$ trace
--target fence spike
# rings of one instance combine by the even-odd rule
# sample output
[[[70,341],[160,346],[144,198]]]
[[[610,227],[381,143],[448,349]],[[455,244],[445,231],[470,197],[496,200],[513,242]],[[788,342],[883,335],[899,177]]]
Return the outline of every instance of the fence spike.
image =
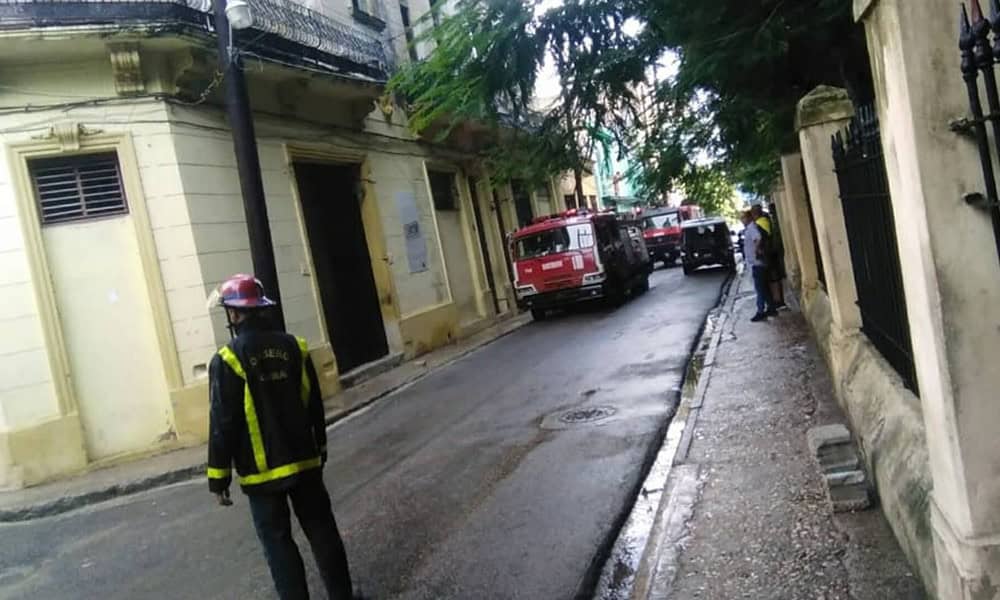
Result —
[[[983,13],[979,0],[970,0],[971,12],[971,20],[974,28],[980,21],[984,20]]]
[[[973,36],[966,5],[962,2],[960,16],[960,27],[959,46],[961,50],[961,70],[967,79],[975,80],[977,76],[977,71],[973,53],[973,49],[975,45],[975,37]]]
[[[991,15],[990,20],[994,36],[993,57],[995,61],[1000,61],[1000,0],[990,0],[991,8]]]

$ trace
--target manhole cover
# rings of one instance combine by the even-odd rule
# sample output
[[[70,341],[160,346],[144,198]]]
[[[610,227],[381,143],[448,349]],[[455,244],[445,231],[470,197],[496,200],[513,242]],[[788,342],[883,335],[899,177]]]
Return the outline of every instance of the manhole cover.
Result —
[[[609,406],[600,406],[596,407],[589,407],[571,410],[561,415],[559,420],[567,424],[574,424],[594,422],[610,417],[616,413],[616,408]]]

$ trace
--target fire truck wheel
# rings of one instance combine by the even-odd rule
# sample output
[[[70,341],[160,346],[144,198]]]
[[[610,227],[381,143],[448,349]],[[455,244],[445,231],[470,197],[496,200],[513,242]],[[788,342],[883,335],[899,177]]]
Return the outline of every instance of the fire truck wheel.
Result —
[[[532,318],[536,321],[541,321],[546,319],[547,313],[545,309],[537,308],[532,308],[531,310]]]

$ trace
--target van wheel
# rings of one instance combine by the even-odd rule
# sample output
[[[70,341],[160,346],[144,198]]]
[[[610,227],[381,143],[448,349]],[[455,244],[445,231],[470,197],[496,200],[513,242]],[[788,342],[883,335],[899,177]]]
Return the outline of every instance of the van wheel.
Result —
[[[626,300],[626,289],[624,283],[614,282],[610,282],[607,286],[607,303],[612,307],[618,307],[624,304]]]

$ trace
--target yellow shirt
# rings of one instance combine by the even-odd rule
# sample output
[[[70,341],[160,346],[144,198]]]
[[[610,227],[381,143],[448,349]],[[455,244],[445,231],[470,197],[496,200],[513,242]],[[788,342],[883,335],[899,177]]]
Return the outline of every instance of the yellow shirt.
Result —
[[[757,218],[755,222],[763,231],[769,235],[771,234],[771,223],[768,217],[762,216]]]

